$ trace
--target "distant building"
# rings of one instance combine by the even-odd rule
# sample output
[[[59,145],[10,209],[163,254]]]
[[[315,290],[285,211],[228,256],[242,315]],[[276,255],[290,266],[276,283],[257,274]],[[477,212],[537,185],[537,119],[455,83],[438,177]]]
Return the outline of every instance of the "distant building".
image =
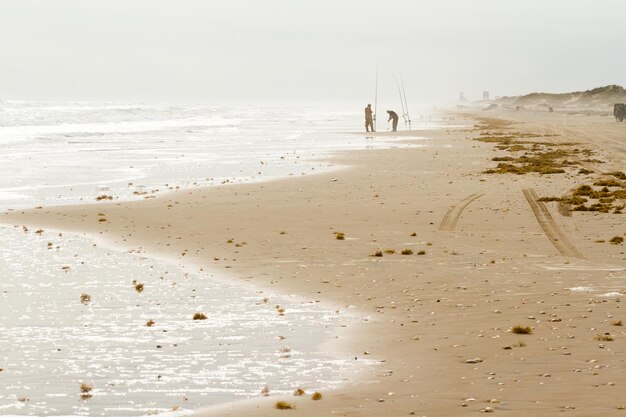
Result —
[[[489,91],[483,91],[482,98],[483,96],[483,100],[489,100],[490,96],[490,95]]]
[[[468,101],[466,97],[464,96],[464,92],[460,92],[459,97],[459,101],[462,102],[466,102]]]

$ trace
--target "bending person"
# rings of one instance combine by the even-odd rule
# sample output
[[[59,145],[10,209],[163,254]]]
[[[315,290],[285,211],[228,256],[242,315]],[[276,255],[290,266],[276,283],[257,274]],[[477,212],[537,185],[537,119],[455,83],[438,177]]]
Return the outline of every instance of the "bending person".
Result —
[[[389,116],[388,122],[392,120],[393,120],[392,129],[393,132],[397,131],[397,127],[399,118],[397,114],[393,111],[389,110],[386,112],[390,115]]]

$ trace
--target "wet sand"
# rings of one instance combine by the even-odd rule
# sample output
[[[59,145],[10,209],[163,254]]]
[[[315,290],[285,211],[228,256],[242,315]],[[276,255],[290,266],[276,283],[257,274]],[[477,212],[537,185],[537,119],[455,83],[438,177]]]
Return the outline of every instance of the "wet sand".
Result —
[[[490,158],[507,154],[493,144],[472,140],[480,134],[471,115],[454,116],[453,124],[465,123],[467,127],[417,132],[427,147],[343,152],[332,160],[347,167],[341,171],[265,183],[186,190],[143,201],[17,211],[0,216],[0,222],[91,233],[128,250],[176,258],[182,264],[215,271],[268,289],[336,303],[346,311],[361,313],[363,322],[339,335],[330,348],[357,360],[375,360],[380,364],[356,375],[339,390],[323,392],[323,399],[313,402],[309,396],[270,396],[199,411],[199,415],[266,416],[285,414],[307,416],[445,416],[492,412],[516,416],[568,414],[572,416],[623,415],[626,404],[626,333],[616,322],[626,320],[620,301],[626,289],[624,245],[609,245],[608,239],[626,234],[624,215],[589,212],[561,215],[555,203],[535,204],[535,196],[560,195],[583,183],[591,183],[598,173],[624,169],[624,126],[607,117],[517,112],[487,114],[515,120],[515,131],[554,135],[537,139],[550,142],[576,142],[594,152],[593,157],[606,163],[585,165],[596,172],[587,176],[572,173],[548,175],[484,174],[485,169],[497,165]],[[294,404],[296,410],[286,411],[272,408],[277,399]],[[531,335],[510,332],[514,325],[531,326]],[[594,339],[609,332],[612,342]],[[399,140],[411,140],[411,134],[401,134]]]

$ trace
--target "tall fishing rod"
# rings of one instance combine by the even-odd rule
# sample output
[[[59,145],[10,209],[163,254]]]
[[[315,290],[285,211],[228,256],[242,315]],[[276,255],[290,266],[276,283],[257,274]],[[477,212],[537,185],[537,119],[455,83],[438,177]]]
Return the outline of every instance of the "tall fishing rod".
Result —
[[[402,90],[404,101],[404,107],[406,110],[406,117],[408,121],[408,130],[411,130],[411,121],[409,113],[408,104],[407,100],[406,99],[406,94],[403,79],[402,73],[399,71],[402,88]]]
[[[393,77],[396,83],[401,103],[402,111],[402,115],[405,125],[405,130],[407,127],[407,118],[405,110],[405,104],[404,104],[402,92],[397,78],[394,73]]]
[[[378,82],[378,68],[376,68],[376,73],[375,92],[374,108],[373,123],[373,130],[376,131],[376,122],[377,102]]]

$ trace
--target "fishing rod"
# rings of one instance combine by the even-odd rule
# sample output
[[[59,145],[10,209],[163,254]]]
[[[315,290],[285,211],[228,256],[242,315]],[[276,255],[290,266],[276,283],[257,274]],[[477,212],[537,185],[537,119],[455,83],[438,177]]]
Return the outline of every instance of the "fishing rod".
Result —
[[[406,118],[408,121],[408,130],[411,130],[411,121],[409,113],[408,104],[407,100],[406,99],[406,95],[403,78],[401,71],[399,71],[402,88],[402,92],[404,99],[404,107],[406,110]]]
[[[394,73],[394,75],[393,76],[397,86],[398,91],[400,98],[402,110],[402,115],[405,125],[405,130],[407,127],[407,117],[405,109],[405,105],[403,99],[401,88],[397,78]]]
[[[377,103],[378,83],[378,68],[376,68],[376,73],[375,92],[374,108],[373,123],[373,130],[376,131],[376,121]]]

